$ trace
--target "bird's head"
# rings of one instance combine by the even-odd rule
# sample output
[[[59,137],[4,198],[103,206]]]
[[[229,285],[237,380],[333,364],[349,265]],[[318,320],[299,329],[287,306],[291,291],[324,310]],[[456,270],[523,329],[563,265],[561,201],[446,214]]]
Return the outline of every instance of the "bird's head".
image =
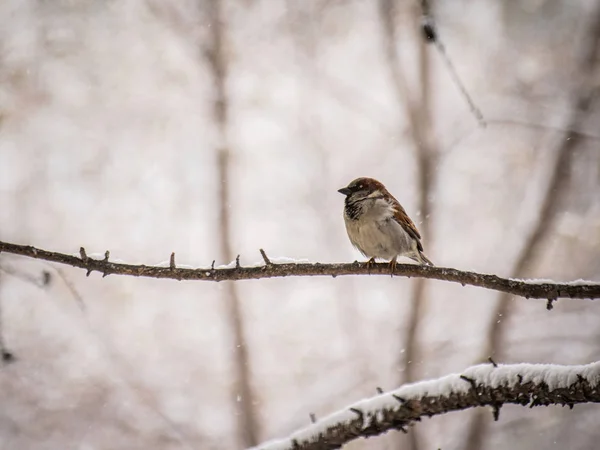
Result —
[[[388,194],[384,185],[375,179],[366,177],[362,177],[354,180],[345,187],[338,190],[338,192],[346,196],[346,200],[358,201],[366,199],[384,196]]]

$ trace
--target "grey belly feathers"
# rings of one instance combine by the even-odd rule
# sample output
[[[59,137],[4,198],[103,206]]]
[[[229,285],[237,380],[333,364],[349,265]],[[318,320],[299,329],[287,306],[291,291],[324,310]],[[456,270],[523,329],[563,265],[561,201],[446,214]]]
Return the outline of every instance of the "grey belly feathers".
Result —
[[[413,257],[417,252],[416,247],[416,243],[394,219],[391,218],[380,221],[367,221],[359,226],[358,220],[346,220],[346,225],[351,242],[363,255],[369,258],[373,257],[390,260],[397,256],[404,256]]]
[[[374,205],[370,208],[365,208],[367,212],[354,219],[344,215],[347,231],[352,244],[366,257],[390,260],[398,256],[404,256],[414,259],[418,258],[417,242],[413,239],[393,217],[393,211],[389,210],[388,206],[376,201],[380,204]]]

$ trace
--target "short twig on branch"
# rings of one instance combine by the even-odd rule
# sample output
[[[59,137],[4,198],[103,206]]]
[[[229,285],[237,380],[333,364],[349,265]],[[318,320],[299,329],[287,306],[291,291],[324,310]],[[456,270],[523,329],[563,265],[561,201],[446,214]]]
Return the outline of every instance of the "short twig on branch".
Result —
[[[265,251],[261,248],[259,250],[264,261],[266,266],[270,266],[272,263],[268,257]]]
[[[94,271],[100,272],[105,276],[110,274],[182,280],[228,281],[298,276],[311,276],[374,275],[390,275],[388,263],[377,263],[369,266],[365,263],[335,263],[331,264],[311,263],[290,263],[243,267],[236,262],[236,268],[214,268],[214,264],[209,268],[191,269],[129,264],[113,262],[106,259],[94,259],[83,253],[82,257],[43,250],[30,246],[7,243],[0,241],[0,252],[4,252],[72,266],[86,270],[88,274]],[[549,299],[566,298],[593,299],[600,298],[600,283],[589,281],[559,282],[507,279],[492,275],[441,267],[423,266],[412,264],[398,264],[394,272],[394,276],[420,277],[469,285],[508,293],[518,296],[529,298]]]
[[[405,430],[406,426],[418,421],[425,416],[429,417],[454,411],[483,406],[492,407],[494,419],[498,420],[500,408],[506,403],[532,407],[553,405],[572,406],[577,403],[600,402],[600,361],[592,364],[577,366],[566,366],[529,364],[499,365],[483,364],[469,368],[461,374],[449,375],[439,379],[410,384],[393,391],[363,400],[318,421],[284,439],[268,442],[255,448],[262,450],[278,449],[311,450],[336,449],[357,438],[378,435],[393,429]]]

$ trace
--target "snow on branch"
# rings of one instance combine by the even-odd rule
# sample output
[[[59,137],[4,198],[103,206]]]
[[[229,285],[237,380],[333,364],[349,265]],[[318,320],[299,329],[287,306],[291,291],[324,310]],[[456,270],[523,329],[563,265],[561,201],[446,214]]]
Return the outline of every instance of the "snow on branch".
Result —
[[[394,429],[406,432],[406,427],[426,416],[432,416],[479,406],[491,406],[494,419],[498,421],[500,409],[504,404],[514,404],[531,407],[538,406],[559,405],[573,407],[576,403],[600,402],[600,362],[584,365],[570,366],[531,364],[497,365],[493,363],[470,367],[461,374],[453,374],[438,379],[405,385],[396,390],[360,401],[311,424],[284,439],[270,441],[258,446],[253,450],[323,450],[336,449],[357,438],[375,436]]]
[[[104,258],[96,259],[87,255],[83,246],[77,256],[48,251],[30,246],[8,243],[0,241],[0,253],[4,252],[72,266],[86,270],[88,275],[95,270],[104,276],[112,274],[181,280],[225,281],[297,276],[311,276],[374,275],[391,275],[388,263],[379,263],[369,266],[363,262],[324,264],[320,263],[288,262],[280,263],[276,260],[268,258],[265,252],[260,251],[265,264],[241,267],[237,257],[234,266],[214,267],[214,260],[210,268],[185,268],[176,266],[175,255],[171,254],[168,265],[148,266],[109,261],[110,252],[105,252]],[[450,268],[414,265],[415,264],[398,264],[392,275],[406,277],[419,277],[452,282],[484,288],[523,297],[547,299],[548,310],[552,308],[552,302],[558,298],[566,298],[595,299],[600,297],[600,283],[591,281],[555,282],[551,280],[523,280],[502,278],[495,275],[478,273]]]

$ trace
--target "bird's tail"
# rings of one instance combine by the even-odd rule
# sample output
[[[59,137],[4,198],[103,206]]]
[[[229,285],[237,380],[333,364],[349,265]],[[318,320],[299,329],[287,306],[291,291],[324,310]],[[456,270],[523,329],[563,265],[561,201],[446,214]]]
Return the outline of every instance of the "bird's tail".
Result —
[[[423,252],[419,252],[418,254],[419,256],[419,260],[418,262],[424,265],[434,266],[434,264],[427,258]]]

